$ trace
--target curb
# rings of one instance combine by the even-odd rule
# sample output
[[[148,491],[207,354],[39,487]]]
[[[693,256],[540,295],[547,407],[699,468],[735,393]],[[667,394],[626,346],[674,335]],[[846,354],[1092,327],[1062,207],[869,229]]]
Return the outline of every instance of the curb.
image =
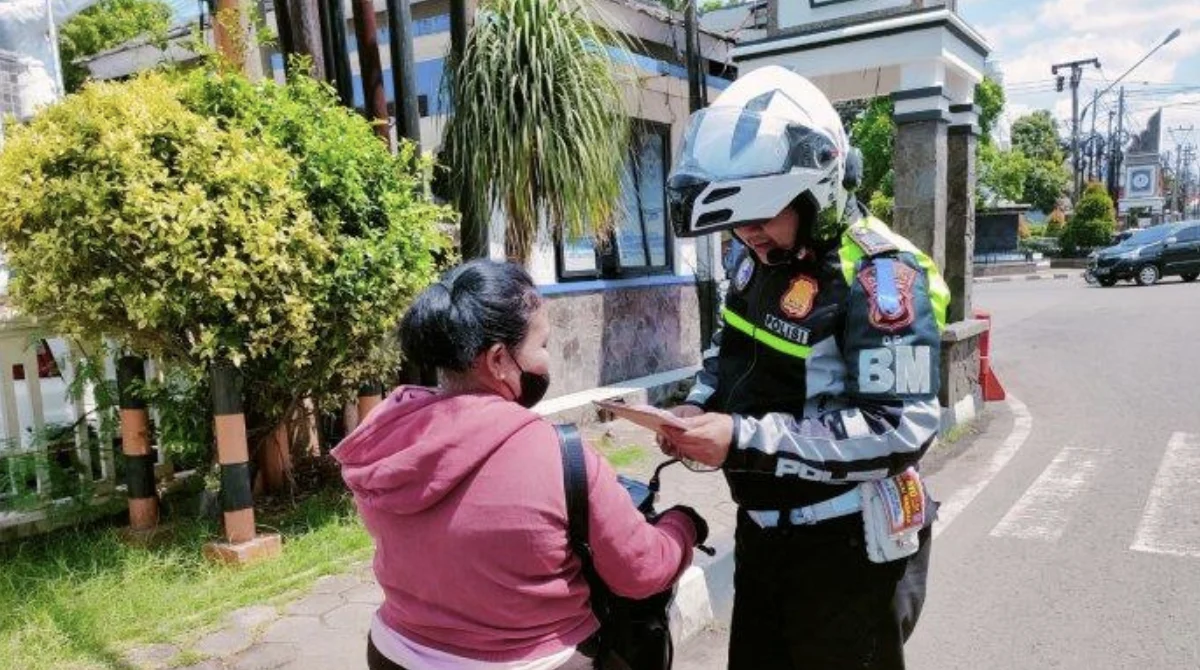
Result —
[[[690,640],[719,622],[728,621],[732,616],[734,588],[734,537],[712,538],[711,544],[717,552],[711,557],[697,551],[691,567],[687,568],[677,584],[676,593],[669,608],[671,634],[677,647],[682,647]]]
[[[1082,275],[1069,273],[1056,273],[1054,274],[1035,274],[1019,276],[983,277],[973,279],[973,283],[979,284],[1000,283],[1007,283],[1017,281],[1041,281],[1064,280],[1080,277]]]

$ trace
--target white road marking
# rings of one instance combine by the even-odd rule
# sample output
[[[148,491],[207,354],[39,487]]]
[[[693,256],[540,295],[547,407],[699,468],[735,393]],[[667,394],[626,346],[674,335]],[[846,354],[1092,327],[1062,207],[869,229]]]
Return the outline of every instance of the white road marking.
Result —
[[[942,503],[938,511],[938,519],[933,528],[933,538],[937,537],[949,527],[955,519],[988,485],[992,480],[1011,460],[1028,439],[1032,429],[1032,417],[1027,408],[1017,397],[1010,393],[1007,397],[1007,404],[1015,417],[1014,428],[1002,445],[992,456],[986,468],[976,474],[967,484],[956,491]]]
[[[1191,557],[1200,557],[1200,472],[1200,435],[1177,432],[1171,436],[1152,487],[1131,549],[1135,551]]]
[[[1086,486],[1097,470],[1098,460],[1107,453],[1097,450],[1074,448],[1064,448],[1060,452],[990,533],[993,537],[1010,537],[1053,542],[1061,537],[1078,495]]]

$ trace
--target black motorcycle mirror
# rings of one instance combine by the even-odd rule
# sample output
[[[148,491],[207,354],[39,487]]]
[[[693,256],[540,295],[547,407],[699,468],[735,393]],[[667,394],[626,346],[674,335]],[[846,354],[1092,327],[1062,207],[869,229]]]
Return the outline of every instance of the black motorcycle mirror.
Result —
[[[682,462],[675,457],[659,464],[648,482],[644,483],[623,475],[618,475],[618,479],[629,494],[636,508],[648,519],[653,519],[658,515],[654,508],[661,486],[661,472],[669,466]],[[715,555],[715,549],[704,545],[698,545],[697,549],[710,556]]]

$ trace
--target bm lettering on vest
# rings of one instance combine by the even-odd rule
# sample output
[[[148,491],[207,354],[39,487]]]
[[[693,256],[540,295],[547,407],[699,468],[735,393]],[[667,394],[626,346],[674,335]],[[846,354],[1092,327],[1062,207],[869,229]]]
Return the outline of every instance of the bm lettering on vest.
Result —
[[[932,392],[932,352],[930,346],[918,346],[898,345],[890,347],[867,349],[860,352],[858,361],[859,369],[858,379],[860,392],[872,394],[927,394]]]

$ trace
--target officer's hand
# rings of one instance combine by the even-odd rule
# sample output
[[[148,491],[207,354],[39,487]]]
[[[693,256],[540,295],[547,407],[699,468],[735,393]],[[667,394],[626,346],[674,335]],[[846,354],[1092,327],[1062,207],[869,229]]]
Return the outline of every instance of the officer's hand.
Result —
[[[684,419],[696,417],[703,414],[705,411],[696,405],[684,403],[676,406],[669,409],[670,413],[677,417]],[[674,457],[677,456],[677,450],[671,443],[669,436],[659,432],[656,436],[657,444],[661,451],[668,456]]]
[[[705,413],[698,416],[681,419],[687,429],[664,428],[670,446],[677,455],[714,467],[720,467],[725,461],[732,445],[733,435],[733,417],[727,414],[715,413]]]

